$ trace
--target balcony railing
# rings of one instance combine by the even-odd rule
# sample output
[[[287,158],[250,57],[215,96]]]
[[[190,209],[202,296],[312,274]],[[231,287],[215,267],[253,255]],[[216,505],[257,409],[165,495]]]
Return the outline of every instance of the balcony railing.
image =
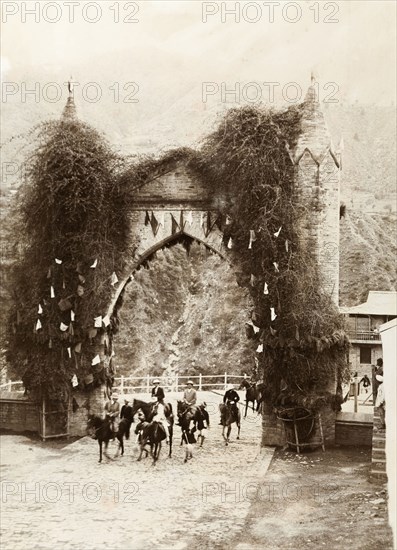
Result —
[[[350,330],[349,332],[348,330],[348,335],[350,340],[371,341],[380,341],[380,336],[379,332],[369,331]]]

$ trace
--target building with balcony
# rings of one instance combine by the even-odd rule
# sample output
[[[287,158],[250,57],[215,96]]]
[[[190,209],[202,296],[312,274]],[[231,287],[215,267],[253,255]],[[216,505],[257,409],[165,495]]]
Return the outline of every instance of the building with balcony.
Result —
[[[389,291],[369,291],[366,302],[352,307],[341,307],[340,311],[347,316],[347,329],[351,345],[349,353],[349,359],[353,372],[357,371],[361,378],[365,373],[371,378],[371,365],[375,365],[377,359],[382,356],[382,345],[379,330],[379,326],[397,317],[397,292]]]

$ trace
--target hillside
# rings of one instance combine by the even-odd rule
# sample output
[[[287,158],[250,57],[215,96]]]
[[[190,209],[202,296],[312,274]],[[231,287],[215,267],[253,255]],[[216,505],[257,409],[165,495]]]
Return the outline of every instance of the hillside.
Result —
[[[351,306],[365,301],[369,290],[397,290],[397,272],[396,268],[397,252],[397,237],[396,218],[392,216],[367,214],[350,211],[341,221],[340,232],[340,306]]]

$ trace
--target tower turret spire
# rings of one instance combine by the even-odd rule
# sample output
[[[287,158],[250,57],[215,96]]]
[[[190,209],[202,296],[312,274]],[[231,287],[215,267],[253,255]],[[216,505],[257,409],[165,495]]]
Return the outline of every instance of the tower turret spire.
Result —
[[[71,76],[68,82],[68,98],[62,114],[62,119],[67,120],[69,120],[77,118],[76,107],[74,101],[74,86],[73,79]]]

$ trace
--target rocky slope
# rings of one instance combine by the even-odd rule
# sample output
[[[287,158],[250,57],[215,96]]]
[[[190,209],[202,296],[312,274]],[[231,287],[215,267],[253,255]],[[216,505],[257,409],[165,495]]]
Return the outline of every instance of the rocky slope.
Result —
[[[397,249],[397,239],[396,218],[392,215],[368,214],[348,211],[346,217],[341,219],[340,237],[340,305],[349,306],[364,302],[369,290],[397,290],[397,273],[396,269]]]
[[[136,273],[135,278],[126,291],[121,312],[121,330],[115,341],[116,352],[119,374],[127,374],[133,371],[137,376],[151,372],[156,375],[166,373],[171,376],[176,372],[191,375],[201,372],[222,373],[226,371],[241,372],[250,370],[254,363],[252,347],[246,337],[245,323],[249,318],[251,301],[247,290],[238,287],[233,270],[219,257],[207,251],[204,246],[194,243],[187,249],[181,244],[161,250],[143,267]]]

